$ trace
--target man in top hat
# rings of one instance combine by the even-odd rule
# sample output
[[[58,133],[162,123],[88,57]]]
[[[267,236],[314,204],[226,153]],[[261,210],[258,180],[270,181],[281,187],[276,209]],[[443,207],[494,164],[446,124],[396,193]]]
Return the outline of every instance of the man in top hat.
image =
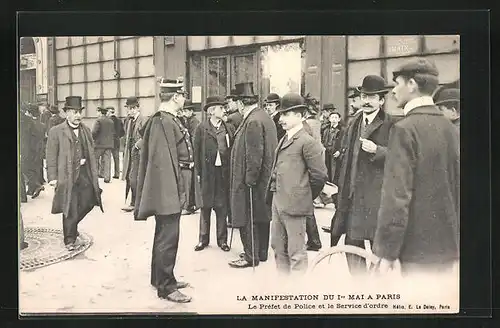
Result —
[[[95,147],[95,155],[97,160],[99,176],[103,178],[105,183],[109,183],[111,179],[111,159],[115,136],[114,123],[107,115],[107,108],[98,107],[100,115],[95,122],[92,131]]]
[[[112,151],[111,151],[114,163],[114,172],[113,179],[119,179],[120,169],[120,139],[124,136],[125,132],[123,123],[116,115],[115,110],[116,109],[112,106],[107,107],[108,113],[109,118],[113,121],[114,125],[114,142]]]
[[[460,133],[460,93],[459,89],[453,88],[448,88],[440,91],[435,98],[435,105],[438,106],[441,111],[456,127],[458,132]]]
[[[236,84],[236,88],[242,110],[243,120],[236,131],[234,143],[231,152],[230,203],[233,228],[240,228],[240,235],[244,250],[239,259],[230,262],[230,266],[236,268],[243,268],[256,266],[262,261],[266,261],[268,256],[270,223],[271,219],[271,211],[270,206],[265,206],[265,200],[267,184],[271,174],[272,164],[277,144],[276,128],[274,122],[264,110],[258,107],[258,96],[254,94],[252,82]]]
[[[362,103],[362,110],[349,122],[342,139],[342,148],[345,149],[341,162],[338,184],[339,191],[337,197],[336,211],[332,220],[331,246],[335,246],[342,234],[346,233],[345,245],[352,245],[364,248],[365,240],[373,241],[377,220],[377,214],[380,204],[380,193],[382,185],[383,172],[390,130],[392,126],[391,118],[383,109],[387,87],[384,79],[376,75],[369,75],[364,78],[360,90]],[[354,274],[366,272],[366,263],[364,258],[351,254],[347,254],[347,259],[350,271]]]
[[[125,198],[127,198],[129,190],[131,191],[131,198],[130,205],[122,208],[123,211],[128,212],[134,211],[135,202],[137,191],[137,180],[140,157],[140,151],[142,143],[142,136],[140,132],[145,125],[147,120],[141,113],[140,104],[137,97],[128,97],[125,106],[128,109],[127,118],[125,122],[125,140],[123,162],[123,166],[122,179],[126,181],[126,187]]]
[[[232,89],[230,95],[226,97],[226,110],[227,118],[226,122],[233,125],[235,129],[237,129],[241,123],[243,119],[243,117],[240,111],[242,110],[242,109],[238,107],[242,105],[239,101],[238,103],[238,97],[235,89]]]
[[[212,208],[215,212],[216,216],[217,245],[225,252],[230,250],[227,244],[227,227],[226,220],[228,216],[230,155],[232,142],[234,137],[234,127],[230,124],[225,123],[223,119],[225,112],[224,108],[225,102],[224,98],[217,96],[211,96],[206,99],[206,103],[203,109],[208,113],[208,119],[201,123],[196,130],[194,140],[194,150],[195,166],[202,189],[201,198],[201,205],[199,243],[195,246],[195,251],[200,251],[208,246],[210,237],[210,219]]]
[[[266,98],[264,102],[264,107],[267,113],[270,115],[274,122],[276,127],[278,140],[282,140],[281,139],[284,135],[286,133],[279,122],[279,113],[277,109],[279,108],[280,104],[280,96],[275,93],[270,93]]]
[[[38,105],[34,104],[28,104],[26,113],[27,119],[22,121],[22,124],[27,124],[28,129],[28,148],[26,166],[25,165],[28,188],[27,195],[30,195],[32,199],[37,198],[44,189],[43,185],[44,181],[43,174],[43,159],[45,154],[44,150],[45,140],[45,127],[40,121],[40,114]]]
[[[388,155],[386,160],[378,222],[372,249],[374,254],[380,258],[379,270],[385,272],[394,267],[396,260],[400,260],[401,270],[404,275],[412,273],[429,273],[436,274],[452,271],[454,266],[459,259],[460,168],[459,149],[459,134],[453,125],[434,104],[432,96],[438,84],[438,71],[434,63],[425,58],[417,58],[406,63],[392,74],[396,85],[392,91],[398,106],[403,109],[405,117],[394,124],[390,138]]]
[[[55,187],[54,197],[52,205],[52,214],[63,213],[63,229],[64,243],[70,251],[79,247],[82,243],[78,237],[78,224],[95,206],[99,206],[102,212],[101,190],[98,184],[98,174],[91,130],[81,122],[82,98],[75,96],[68,96],[63,109],[66,113],[66,122],[53,127],[49,132],[46,153],[49,185]]]
[[[348,93],[349,113],[350,117],[354,115],[360,111],[363,104],[361,100],[361,95],[358,87],[355,88],[350,90]]]
[[[281,106],[278,110],[280,114],[280,122],[287,134],[279,141],[273,165],[272,172],[267,189],[268,193],[266,199],[272,206],[271,246],[274,250],[277,269],[282,273],[298,272],[303,273],[307,270],[308,262],[305,244],[306,226],[306,220],[314,215],[313,199],[318,197],[327,179],[327,172],[322,154],[323,150],[320,144],[304,130],[302,122],[307,108],[303,99],[299,94],[289,93],[282,98]]]
[[[148,217],[155,215],[156,225],[152,253],[151,276],[151,283],[157,290],[157,297],[179,303],[191,302],[191,298],[178,290],[187,287],[188,283],[177,281],[174,275],[174,270],[178,247],[181,211],[184,206],[186,196],[180,159],[188,153],[187,146],[185,141],[186,135],[185,129],[177,116],[178,112],[183,108],[186,96],[182,79],[173,80],[164,79],[160,80],[160,104],[158,110],[147,122],[143,130],[143,145],[140,154],[140,164],[138,173],[138,184],[134,215],[135,220],[146,221]]]

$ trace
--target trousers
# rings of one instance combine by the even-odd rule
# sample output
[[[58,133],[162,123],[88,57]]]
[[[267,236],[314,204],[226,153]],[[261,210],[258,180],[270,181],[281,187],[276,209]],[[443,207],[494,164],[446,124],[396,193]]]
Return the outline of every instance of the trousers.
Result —
[[[253,242],[254,244],[254,251],[255,257],[252,256],[252,233],[251,235],[252,224],[250,220],[248,220],[245,226],[240,229],[240,236],[244,251],[245,255],[245,260],[251,263],[254,261],[255,265],[258,265],[260,261],[267,261],[268,255],[269,245],[270,227],[270,223],[266,222],[253,222],[254,236]]]
[[[315,216],[314,215],[312,216],[308,216],[306,220],[307,245],[312,247],[321,248],[322,246],[318,230],[317,223]]]
[[[98,169],[99,175],[103,177],[105,181],[109,181],[111,178],[111,153],[112,149],[110,148],[96,148],[95,150],[95,154],[97,161],[98,165]]]
[[[138,155],[139,150],[133,149],[131,151],[131,155],[129,159],[129,166],[127,174],[127,180],[130,186],[131,192],[131,205],[134,206],[135,204],[135,200],[137,187],[138,173],[140,161],[140,155]]]
[[[157,290],[159,295],[167,295],[178,289],[177,288],[177,281],[174,275],[174,270],[178,248],[179,241],[180,221],[180,213],[169,215],[155,215],[155,221],[156,221],[152,253],[151,272],[151,283]]]
[[[227,207],[223,206],[218,207],[214,207],[213,209],[216,215],[216,225],[217,244],[220,248],[222,245],[227,243],[227,224],[226,220],[227,216]],[[208,245],[210,241],[210,228],[212,207],[202,207],[200,215],[200,225],[199,242],[203,244]]]
[[[119,147],[117,148],[113,148],[111,154],[112,152],[112,156],[114,164],[114,171],[113,177],[118,178],[120,173],[120,151]]]

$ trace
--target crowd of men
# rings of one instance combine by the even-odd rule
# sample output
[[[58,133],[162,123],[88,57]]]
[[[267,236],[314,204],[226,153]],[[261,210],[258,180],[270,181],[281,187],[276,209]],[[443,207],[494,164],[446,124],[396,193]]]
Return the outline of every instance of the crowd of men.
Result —
[[[321,110],[313,97],[290,93],[282,96],[272,93],[264,100],[264,108],[259,107],[259,98],[250,82],[236,84],[230,95],[209,96],[202,107],[207,119],[200,123],[193,114],[193,105],[187,96],[182,79],[161,79],[160,84],[160,106],[150,118],[143,117],[138,99],[132,96],[126,100],[128,114],[124,123],[114,115],[114,108],[99,108],[101,115],[91,129],[81,123],[82,99],[77,96],[67,97],[63,108],[67,119],[57,119],[57,108],[51,107],[50,111],[57,121],[44,130],[33,106],[24,107],[21,122],[21,155],[22,187],[28,185],[27,194],[34,198],[43,190],[42,159],[46,155],[48,182],[56,188],[51,213],[63,213],[64,242],[70,250],[80,247],[77,225],[96,205],[103,209],[98,178],[110,183],[110,158],[115,160],[114,178],[118,178],[120,137],[125,137],[122,177],[126,182],[126,196],[131,189],[131,203],[122,210],[133,213],[135,221],[143,221],[154,215],[156,223],[151,266],[151,284],[157,289],[158,297],[175,302],[188,302],[192,299],[179,291],[189,284],[175,280],[174,271],[179,240],[180,216],[200,211],[199,242],[193,250],[201,251],[209,245],[211,212],[215,212],[217,245],[224,252],[230,251],[233,229],[239,229],[243,249],[239,256],[227,264],[234,269],[254,268],[268,259],[269,245],[273,251],[278,273],[304,273],[308,265],[307,250],[317,251],[322,247],[314,214],[314,207],[333,202],[336,208],[330,227],[323,227],[331,236],[331,247],[336,245],[345,233],[345,244],[364,248],[366,240],[370,241],[373,253],[380,259],[376,267],[381,273],[391,270],[399,261],[404,274],[420,271],[443,272],[449,270],[459,259],[459,124],[459,89],[455,86],[439,87],[439,73],[434,64],[426,59],[419,58],[408,62],[393,73],[396,86],[391,89],[382,77],[370,74],[348,97],[353,116],[345,123],[333,104],[325,104]],[[364,258],[348,253],[347,258],[351,274],[364,274],[367,270]],[[404,118],[395,119],[383,109],[388,92],[404,112]],[[339,186],[337,196],[322,192],[327,184]],[[232,230],[228,245],[228,226]]]

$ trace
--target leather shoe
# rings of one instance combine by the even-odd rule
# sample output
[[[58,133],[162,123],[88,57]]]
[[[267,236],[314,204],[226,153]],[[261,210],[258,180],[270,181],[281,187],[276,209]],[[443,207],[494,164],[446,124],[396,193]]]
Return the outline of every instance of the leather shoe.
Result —
[[[244,259],[240,259],[236,261],[229,262],[229,266],[235,268],[245,268],[252,267],[252,263],[249,262]],[[256,266],[258,266],[257,262],[255,265]]]
[[[200,251],[204,249],[209,245],[206,244],[200,243],[195,246],[195,251]]]
[[[223,251],[227,252],[231,250],[230,249],[228,245],[224,243],[224,245],[223,243],[220,247]]]
[[[33,193],[31,197],[33,199],[37,198],[41,192],[42,191],[46,189],[42,186],[40,187],[38,187]]]
[[[121,209],[126,212],[130,212],[134,211],[134,206],[131,205],[123,208]]]
[[[331,233],[331,228],[327,226],[322,226],[322,230],[327,233]]]
[[[160,294],[158,296],[163,299],[166,299],[172,302],[179,303],[187,303],[191,301],[191,297],[188,296],[184,294],[177,290],[176,290],[171,293],[165,296],[164,296]]]
[[[113,176],[113,179],[119,179],[119,176]]]
[[[176,287],[179,289],[181,289],[186,288],[190,286],[189,283],[181,281],[177,281]]]
[[[321,246],[315,245],[308,245],[306,249],[308,251],[319,251],[321,248]]]

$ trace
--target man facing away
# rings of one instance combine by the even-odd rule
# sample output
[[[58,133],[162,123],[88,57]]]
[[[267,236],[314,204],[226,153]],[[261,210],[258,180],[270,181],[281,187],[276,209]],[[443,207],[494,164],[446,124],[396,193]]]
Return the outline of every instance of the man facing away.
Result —
[[[230,262],[229,265],[234,268],[244,268],[256,266],[262,261],[267,261],[269,245],[269,233],[271,217],[271,211],[270,206],[266,206],[265,200],[267,184],[271,174],[272,164],[277,143],[276,130],[275,124],[266,112],[258,106],[258,96],[254,94],[252,82],[236,84],[237,92],[244,119],[236,131],[234,143],[231,151],[230,200],[232,222],[233,228],[240,228],[240,235],[244,250],[239,259]]]
[[[209,118],[199,125],[195,132],[194,143],[194,150],[195,166],[202,189],[200,222],[199,243],[195,246],[195,251],[200,251],[208,246],[210,238],[210,225],[212,208],[215,212],[216,218],[217,245],[225,252],[230,250],[227,244],[227,225],[226,220],[228,216],[230,155],[231,147],[234,136],[234,127],[230,124],[225,123],[223,119],[225,112],[223,106],[226,104],[224,98],[216,96],[207,97],[204,109],[208,113]]]
[[[184,105],[185,99],[184,85],[181,79],[169,80],[162,79],[160,83],[160,104],[158,110],[146,123],[143,133],[143,143],[140,155],[140,163],[138,173],[138,181],[134,215],[135,220],[144,221],[151,216],[155,216],[156,223],[152,253],[151,274],[151,283],[157,290],[157,294],[159,298],[179,303],[191,302],[191,298],[178,290],[187,287],[187,283],[175,280],[174,270],[178,248],[181,211],[185,202],[185,195],[183,178],[180,165],[180,156],[185,153],[184,133],[182,125],[177,115]]]
[[[32,199],[39,197],[40,192],[44,190],[43,181],[44,183],[43,172],[43,160],[45,153],[44,149],[45,141],[45,127],[40,121],[40,116],[39,107],[34,104],[29,104],[27,114],[29,120],[31,120],[29,135],[29,159],[27,164],[28,170],[27,178],[28,188],[27,194],[31,195]]]
[[[131,201],[129,206],[122,208],[123,211],[128,212],[134,211],[137,186],[137,179],[140,157],[140,151],[142,143],[142,137],[140,132],[143,128],[146,122],[146,118],[140,113],[140,104],[137,97],[129,97],[126,101],[125,107],[128,108],[127,119],[125,122],[125,140],[123,166],[122,179],[126,181],[126,189],[125,198],[127,198],[129,190],[131,191]]]
[[[111,153],[114,146],[114,137],[115,133],[114,128],[114,123],[107,115],[107,108],[103,108],[99,107],[98,110],[100,114],[93,126],[92,134],[95,144],[95,153],[98,166],[99,176],[103,178],[105,183],[109,183],[111,179]]]
[[[327,171],[322,154],[323,150],[321,145],[304,130],[302,122],[307,108],[301,95],[290,93],[283,97],[280,112],[280,123],[286,132],[285,136],[280,141],[277,148],[271,177],[268,186],[268,202],[272,199],[272,212],[271,245],[275,253],[276,264],[279,271],[283,273],[298,272],[304,273],[307,269],[308,262],[305,244],[306,230],[306,220],[314,214],[313,199],[319,195],[327,179]]]
[[[67,115],[66,122],[53,127],[49,132],[46,153],[49,185],[55,187],[55,191],[52,206],[52,214],[63,213],[63,229],[64,243],[69,251],[74,250],[83,244],[78,237],[78,224],[95,206],[99,206],[102,212],[101,190],[98,184],[98,174],[91,130],[81,122],[81,113],[83,109],[81,105],[81,97],[71,96],[66,98],[64,109]]]
[[[402,274],[425,273],[436,274],[450,272],[459,258],[460,170],[458,131],[435,105],[431,96],[438,85],[438,71],[435,65],[426,58],[418,58],[405,64],[393,73],[396,85],[392,92],[399,107],[403,109],[405,117],[394,124],[390,137],[388,155],[385,166],[380,206],[373,248],[373,253],[380,258],[379,271],[385,272],[394,267],[396,260],[400,261]]]
[[[114,163],[114,170],[113,179],[119,179],[120,169],[120,139],[124,136],[125,132],[123,124],[120,119],[116,117],[115,108],[111,106],[107,107],[109,117],[113,121],[114,125],[114,142],[112,151],[112,155]]]

